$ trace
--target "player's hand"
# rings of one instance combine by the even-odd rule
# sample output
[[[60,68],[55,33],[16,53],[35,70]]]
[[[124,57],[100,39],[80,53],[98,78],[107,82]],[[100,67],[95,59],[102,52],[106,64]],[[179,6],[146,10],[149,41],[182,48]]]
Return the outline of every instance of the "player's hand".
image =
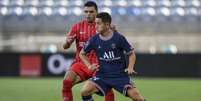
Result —
[[[124,70],[126,71],[125,72],[129,73],[128,74],[128,75],[137,74],[137,72],[132,68],[128,68]]]
[[[91,64],[93,65],[88,66],[89,70],[94,71],[98,70],[99,65],[95,64]]]

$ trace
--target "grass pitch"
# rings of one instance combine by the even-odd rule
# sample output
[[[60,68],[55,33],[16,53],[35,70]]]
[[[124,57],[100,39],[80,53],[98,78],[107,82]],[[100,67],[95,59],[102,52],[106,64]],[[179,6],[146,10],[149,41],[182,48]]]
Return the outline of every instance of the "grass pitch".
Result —
[[[0,80],[0,101],[62,101],[61,96],[61,94],[62,78],[9,78],[1,77]],[[136,78],[134,81],[136,84],[141,93],[147,100],[148,101],[201,101],[201,79],[173,78]],[[73,91],[74,97],[74,101],[81,101],[80,90],[82,86],[82,84],[81,84],[74,86]],[[115,92],[115,97],[116,101],[132,101],[117,93],[119,92]],[[98,96],[94,95],[95,101],[104,101],[103,98]]]

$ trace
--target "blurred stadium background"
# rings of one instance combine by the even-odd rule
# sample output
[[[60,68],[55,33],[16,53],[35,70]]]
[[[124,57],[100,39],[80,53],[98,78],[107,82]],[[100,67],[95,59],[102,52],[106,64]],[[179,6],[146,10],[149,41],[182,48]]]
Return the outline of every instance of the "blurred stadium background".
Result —
[[[99,12],[104,11],[109,12],[112,16],[114,25],[116,25],[119,32],[123,33],[134,47],[137,54],[137,61],[136,68],[139,73],[137,77],[136,82],[142,92],[149,101],[200,101],[201,85],[200,79],[201,75],[201,0],[93,0],[99,5]],[[62,77],[64,76],[64,72],[72,61],[75,50],[75,45],[68,50],[67,51],[62,49],[62,44],[65,40],[65,36],[72,24],[83,18],[82,7],[86,0],[0,0],[0,101],[60,101],[61,99],[61,93],[60,95]],[[123,96],[119,95],[117,97],[117,101],[128,101]],[[79,96],[80,85],[74,88],[76,96]],[[97,101],[103,101],[99,97]],[[75,101],[79,101],[80,97],[75,100]]]

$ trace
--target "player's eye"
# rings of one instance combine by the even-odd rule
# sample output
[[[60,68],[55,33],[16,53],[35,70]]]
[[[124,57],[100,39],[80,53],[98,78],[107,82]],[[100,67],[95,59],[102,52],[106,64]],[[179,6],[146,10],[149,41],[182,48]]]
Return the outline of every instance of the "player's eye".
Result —
[[[94,13],[94,11],[83,11],[86,13]]]
[[[90,13],[94,13],[94,11],[89,11]]]

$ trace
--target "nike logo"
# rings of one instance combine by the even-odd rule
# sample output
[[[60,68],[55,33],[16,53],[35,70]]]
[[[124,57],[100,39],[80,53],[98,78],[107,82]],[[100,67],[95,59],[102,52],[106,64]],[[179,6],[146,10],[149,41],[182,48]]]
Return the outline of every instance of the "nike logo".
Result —
[[[80,34],[85,34],[85,32],[80,32]]]

